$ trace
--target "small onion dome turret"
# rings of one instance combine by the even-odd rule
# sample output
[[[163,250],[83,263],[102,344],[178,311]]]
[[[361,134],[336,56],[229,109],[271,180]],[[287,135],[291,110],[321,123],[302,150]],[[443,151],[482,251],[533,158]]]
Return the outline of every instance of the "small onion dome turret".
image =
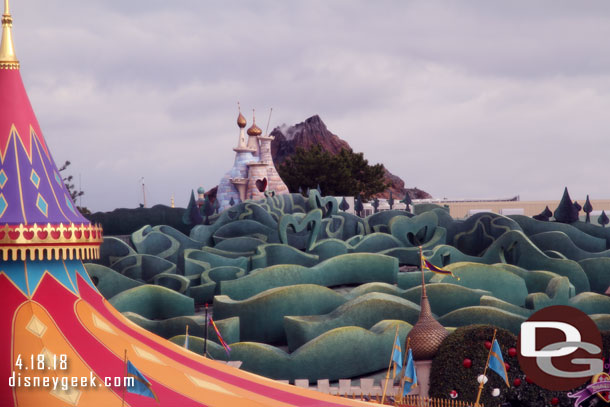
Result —
[[[201,186],[197,189],[197,193],[200,194],[205,194],[205,189]]]
[[[253,124],[247,131],[247,134],[250,136],[259,136],[262,134],[262,130],[254,123]]]
[[[428,300],[427,296],[423,295],[421,301],[421,309],[419,318],[417,322],[413,327],[408,335],[413,353],[414,360],[431,360],[436,354],[441,344],[448,335],[447,330],[433,317]]]
[[[237,119],[237,124],[239,128],[245,128],[245,127],[247,124],[247,122],[245,118],[240,111],[238,118]]]

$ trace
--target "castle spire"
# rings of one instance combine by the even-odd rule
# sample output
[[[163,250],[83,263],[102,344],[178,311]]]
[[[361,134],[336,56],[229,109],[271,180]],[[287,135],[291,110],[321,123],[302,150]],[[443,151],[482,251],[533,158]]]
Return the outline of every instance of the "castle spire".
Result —
[[[9,0],[4,0],[4,12],[1,19],[2,25],[2,36],[0,44],[0,69],[19,69],[19,62],[17,59],[12,38],[12,18],[9,7]]]

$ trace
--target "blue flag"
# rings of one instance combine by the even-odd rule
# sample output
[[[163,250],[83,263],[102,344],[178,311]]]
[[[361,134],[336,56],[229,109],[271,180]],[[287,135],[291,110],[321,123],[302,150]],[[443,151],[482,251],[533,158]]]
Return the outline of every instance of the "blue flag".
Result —
[[[403,396],[408,394],[411,391],[412,387],[417,385],[417,377],[411,349],[409,349],[407,359],[405,370],[404,379]]]
[[[153,398],[158,402],[158,399],[152,390],[150,382],[146,378],[130,361],[127,361],[127,367],[128,377],[134,377],[134,385],[126,388],[128,392],[148,397]]]
[[[402,354],[400,340],[397,334],[396,339],[393,347],[392,356],[392,360],[394,363],[394,377],[401,372],[402,368]]]
[[[503,378],[507,386],[510,387],[506,370],[506,367],[504,363],[501,350],[497,340],[494,340],[491,350],[489,361],[489,368],[494,371]]]

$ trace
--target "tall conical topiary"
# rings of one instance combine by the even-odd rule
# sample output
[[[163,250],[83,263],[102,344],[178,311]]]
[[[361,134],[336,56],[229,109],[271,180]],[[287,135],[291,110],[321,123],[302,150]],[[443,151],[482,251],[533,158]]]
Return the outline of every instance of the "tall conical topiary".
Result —
[[[586,214],[586,218],[585,222],[588,223],[590,223],[590,214],[593,210],[593,208],[591,204],[589,199],[589,195],[587,195],[585,205],[584,203],[583,210]]]
[[[190,199],[186,210],[183,215],[182,220],[184,224],[189,225],[197,225],[202,223],[203,219],[197,206],[195,198],[194,192],[192,189]]]
[[[392,210],[395,202],[393,198],[393,194],[391,190],[390,189],[388,203],[390,210]]]
[[[544,210],[539,214],[538,215],[534,215],[533,218],[540,221],[549,221],[550,218],[553,214],[551,210],[550,210],[548,206],[546,206]]]
[[[408,192],[407,192],[403,200],[400,201],[400,202],[405,204],[406,206],[405,210],[408,211],[410,211],[410,204],[412,204],[412,201]]]
[[[362,199],[360,194],[358,194],[356,198],[354,209],[357,215],[357,216],[362,217],[363,206]]]
[[[375,198],[373,201],[372,205],[374,209],[374,213],[378,213],[379,202],[378,198]]]
[[[578,210],[572,201],[569,195],[567,187],[565,187],[563,196],[558,206],[554,212],[554,217],[557,222],[565,223],[569,224],[574,222],[578,220]]]
[[[341,202],[339,206],[340,209],[345,212],[346,211],[350,208],[350,206],[347,202],[345,198],[346,197],[343,197]]]
[[[204,224],[209,226],[209,217],[214,214],[215,211],[214,204],[210,201],[208,196],[206,196],[205,199],[202,209],[205,216],[205,220]]]
[[[610,222],[610,220],[603,210],[602,211],[602,212],[598,219],[598,223],[604,227]]]

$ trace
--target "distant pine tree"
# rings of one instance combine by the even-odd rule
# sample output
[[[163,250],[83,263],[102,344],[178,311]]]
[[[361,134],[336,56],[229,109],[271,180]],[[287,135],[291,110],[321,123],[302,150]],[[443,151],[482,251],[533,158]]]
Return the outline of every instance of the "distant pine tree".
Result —
[[[391,190],[390,189],[388,203],[390,210],[392,210],[395,202],[393,198],[393,194]]]

